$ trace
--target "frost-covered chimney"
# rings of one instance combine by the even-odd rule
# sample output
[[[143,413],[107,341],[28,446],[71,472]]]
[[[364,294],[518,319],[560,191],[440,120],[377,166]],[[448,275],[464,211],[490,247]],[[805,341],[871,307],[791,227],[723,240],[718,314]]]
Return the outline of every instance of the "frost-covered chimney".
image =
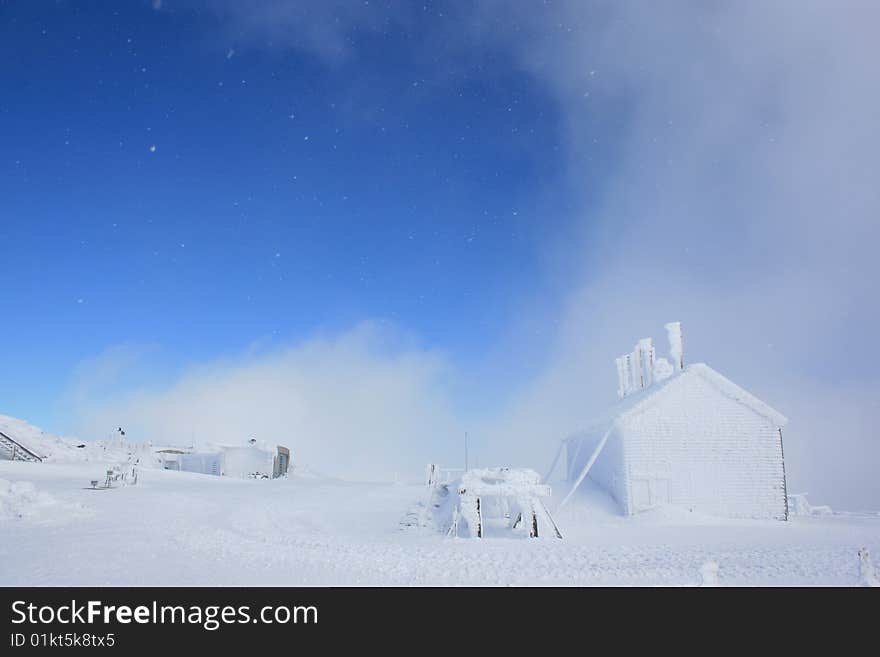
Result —
[[[673,322],[665,324],[670,346],[670,353],[673,361],[672,365],[666,358],[657,358],[652,338],[646,338],[640,339],[631,352],[615,359],[618,377],[618,395],[621,399],[634,392],[650,387],[653,383],[666,380],[676,372],[683,369],[682,335],[680,322]]]
[[[632,358],[632,354],[625,354],[615,359],[617,368],[618,378],[618,396],[621,398],[625,397],[633,391],[634,387],[633,371]]]
[[[620,357],[616,358],[616,362],[618,378],[618,397],[623,398],[627,394],[629,387],[628,375],[626,359],[623,355]]]
[[[683,348],[681,322],[670,322],[665,325],[669,342],[670,354],[672,358],[674,367],[678,370],[683,370]]]
[[[656,355],[651,338],[644,338],[637,343],[631,353],[618,357],[616,361],[618,376],[618,396],[622,398],[635,391],[646,388],[652,384],[655,378],[654,374]]]
[[[636,350],[640,364],[641,378],[641,388],[648,388],[653,382],[653,374],[655,355],[655,350],[653,346],[651,338],[643,338],[637,343]]]

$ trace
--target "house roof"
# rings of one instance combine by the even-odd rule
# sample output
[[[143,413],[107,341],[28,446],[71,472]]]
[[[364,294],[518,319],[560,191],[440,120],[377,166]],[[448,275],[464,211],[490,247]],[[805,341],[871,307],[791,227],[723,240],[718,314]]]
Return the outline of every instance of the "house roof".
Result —
[[[591,424],[589,429],[571,437],[578,438],[605,432],[610,425],[644,410],[654,404],[662,402],[666,389],[675,385],[684,377],[699,377],[724,395],[743,404],[778,427],[784,426],[788,421],[786,417],[741,387],[731,381],[704,363],[694,363],[665,380],[654,384],[642,391],[627,396],[610,406],[604,414]]]

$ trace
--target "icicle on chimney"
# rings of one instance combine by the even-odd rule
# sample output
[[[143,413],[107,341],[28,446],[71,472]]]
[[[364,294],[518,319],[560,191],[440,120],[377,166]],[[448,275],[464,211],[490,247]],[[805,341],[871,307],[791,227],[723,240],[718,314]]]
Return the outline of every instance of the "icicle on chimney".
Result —
[[[664,325],[667,332],[670,350],[670,354],[673,360],[674,367],[679,371],[683,369],[683,348],[681,322],[671,322]]]

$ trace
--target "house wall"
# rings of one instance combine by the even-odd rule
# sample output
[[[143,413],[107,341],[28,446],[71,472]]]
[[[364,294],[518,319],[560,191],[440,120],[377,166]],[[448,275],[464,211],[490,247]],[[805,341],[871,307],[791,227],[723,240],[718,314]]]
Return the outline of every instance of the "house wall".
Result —
[[[681,376],[660,393],[646,408],[627,417],[622,422],[623,467],[626,473],[626,491],[622,497],[624,510],[631,513],[665,502],[703,513],[733,517],[786,519],[783,463],[779,430],[771,421],[745,405],[728,397],[699,376]]]
[[[184,471],[219,476],[221,475],[221,455],[218,453],[191,453],[179,455],[179,465],[177,469]]]
[[[223,475],[230,476],[245,477],[253,473],[261,473],[271,477],[273,470],[274,453],[253,446],[244,446],[240,447],[225,447],[223,451]]]

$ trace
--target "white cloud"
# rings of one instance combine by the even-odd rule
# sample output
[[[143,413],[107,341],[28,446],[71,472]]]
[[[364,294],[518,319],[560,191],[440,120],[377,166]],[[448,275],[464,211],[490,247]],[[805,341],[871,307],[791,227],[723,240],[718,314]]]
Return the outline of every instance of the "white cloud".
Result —
[[[836,505],[880,507],[880,494],[864,464],[880,457],[873,430],[864,421],[866,400],[880,395],[880,379],[868,356],[880,310],[874,287],[880,278],[880,261],[873,255],[880,236],[880,186],[875,183],[880,147],[880,90],[872,64],[880,55],[871,27],[880,19],[880,6],[869,3],[671,2],[658,9],[639,3],[570,1],[509,13],[499,40],[556,98],[568,121],[571,181],[586,191],[577,249],[582,267],[570,273],[572,291],[544,369],[510,405],[510,412],[493,431],[498,449],[515,446],[529,461],[551,458],[545,443],[571,430],[614,395],[613,357],[644,335],[661,336],[663,321],[684,320],[687,358],[706,361],[787,413],[792,421],[788,431],[791,484]],[[596,140],[611,141],[608,178],[598,188],[584,174]],[[835,468],[821,467],[833,450]],[[496,38],[498,22],[486,21]],[[485,10],[495,15],[506,2]],[[837,426],[845,441],[828,430]]]
[[[291,447],[296,461],[330,475],[363,480],[418,479],[427,462],[449,456],[443,452],[449,436],[459,431],[452,418],[444,389],[448,368],[442,355],[419,348],[399,334],[376,323],[367,323],[340,335],[310,340],[284,349],[267,352],[248,353],[240,357],[191,367],[170,385],[148,390],[142,389],[120,397],[79,398],[80,428],[84,435],[104,436],[107,427],[124,426],[132,439],[175,444],[210,442],[241,442],[252,436]]]

